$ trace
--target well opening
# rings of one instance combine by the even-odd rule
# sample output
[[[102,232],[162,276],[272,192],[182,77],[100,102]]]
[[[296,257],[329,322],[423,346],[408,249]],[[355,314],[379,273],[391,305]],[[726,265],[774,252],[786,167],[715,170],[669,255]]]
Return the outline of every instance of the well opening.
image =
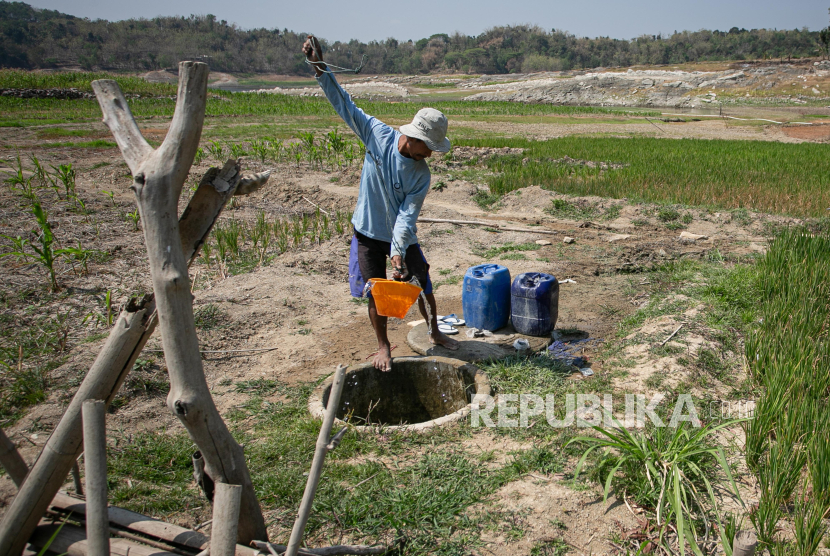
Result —
[[[336,414],[337,419],[359,427],[386,427],[421,429],[460,419],[468,413],[470,404],[477,393],[490,394],[490,386],[486,376],[474,365],[458,360],[440,357],[404,357],[393,359],[391,372],[381,372],[368,363],[351,367],[346,371],[344,387]],[[328,379],[318,389],[309,404],[312,413],[320,417],[328,404],[331,383]]]

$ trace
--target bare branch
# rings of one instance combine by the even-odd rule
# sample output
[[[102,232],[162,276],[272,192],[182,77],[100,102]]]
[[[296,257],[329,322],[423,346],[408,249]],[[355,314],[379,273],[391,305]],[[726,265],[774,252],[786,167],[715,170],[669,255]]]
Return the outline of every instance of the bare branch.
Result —
[[[178,183],[178,190],[173,192],[177,199],[181,192],[181,186],[186,179],[198,147],[204,120],[207,94],[207,83],[209,72],[207,64],[196,62],[180,62],[179,67],[179,77],[178,98],[173,118],[164,141],[153,157],[157,163],[161,164],[163,171],[169,171],[170,185],[175,187]]]
[[[132,173],[137,173],[142,162],[154,151],[143,137],[135,121],[124,96],[115,80],[96,80],[91,83],[104,116],[103,122],[109,127]]]

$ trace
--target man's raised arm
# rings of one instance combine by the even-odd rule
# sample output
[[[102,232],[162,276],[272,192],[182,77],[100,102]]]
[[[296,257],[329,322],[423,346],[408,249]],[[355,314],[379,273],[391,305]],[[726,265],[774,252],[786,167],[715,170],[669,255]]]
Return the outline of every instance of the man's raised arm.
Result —
[[[322,59],[322,50],[316,37],[309,35],[302,48],[303,52],[314,68],[317,79],[327,98],[338,114],[344,121],[357,135],[364,144],[368,145],[371,135],[371,128],[376,119],[367,115],[355,105],[348,93],[338,84],[332,73],[328,72],[327,68]]]

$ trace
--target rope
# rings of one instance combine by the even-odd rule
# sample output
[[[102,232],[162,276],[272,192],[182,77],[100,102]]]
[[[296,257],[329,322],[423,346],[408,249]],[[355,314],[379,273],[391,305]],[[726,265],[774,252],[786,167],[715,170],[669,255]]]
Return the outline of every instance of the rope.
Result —
[[[322,59],[322,47],[318,39],[314,35],[309,35],[308,38],[315,53],[318,59],[316,62],[306,59],[306,63],[314,67],[318,71],[331,74],[348,72],[358,74],[362,69],[365,63],[366,55],[364,54],[359,65],[354,69],[345,68],[326,64]],[[329,68],[337,68],[333,70],[329,70]],[[324,68],[320,66],[327,66]]]
[[[317,70],[323,73],[335,74],[336,73],[350,73],[359,74],[364,66],[367,56],[364,54],[359,65],[355,69],[345,68],[320,61],[314,62],[307,59],[305,60],[307,64],[312,66]]]

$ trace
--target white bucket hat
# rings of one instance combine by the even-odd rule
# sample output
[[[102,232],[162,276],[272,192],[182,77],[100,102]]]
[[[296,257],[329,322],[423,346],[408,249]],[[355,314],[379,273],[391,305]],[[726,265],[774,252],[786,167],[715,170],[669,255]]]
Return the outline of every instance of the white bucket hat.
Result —
[[[451,145],[450,141],[446,136],[448,125],[448,121],[445,115],[441,112],[433,108],[423,108],[415,116],[411,124],[407,124],[400,127],[400,132],[407,136],[422,140],[430,150],[438,152],[449,152]]]

